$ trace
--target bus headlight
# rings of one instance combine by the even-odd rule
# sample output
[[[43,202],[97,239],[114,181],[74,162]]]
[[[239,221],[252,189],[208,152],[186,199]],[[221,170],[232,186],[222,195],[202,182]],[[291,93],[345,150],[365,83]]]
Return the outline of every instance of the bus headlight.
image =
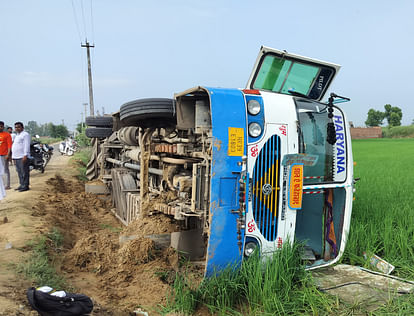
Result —
[[[256,137],[260,136],[262,132],[262,128],[261,128],[260,124],[256,123],[257,122],[253,122],[249,124],[248,129],[249,135],[252,137]]]
[[[245,245],[244,251],[244,255],[247,257],[251,256],[253,254],[257,247],[257,243],[250,241],[251,242],[247,242]]]
[[[260,103],[256,100],[250,100],[247,105],[247,109],[250,115],[255,115],[259,114],[259,113],[261,109]]]

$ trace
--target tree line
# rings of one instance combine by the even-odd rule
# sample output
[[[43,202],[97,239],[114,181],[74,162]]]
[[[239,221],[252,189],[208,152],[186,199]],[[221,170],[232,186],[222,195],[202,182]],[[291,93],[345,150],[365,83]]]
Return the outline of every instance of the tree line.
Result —
[[[401,126],[402,114],[403,116],[402,111],[399,107],[394,107],[387,103],[384,107],[385,111],[383,112],[378,110],[372,109],[369,110],[367,119],[365,122],[366,126],[372,127],[375,126],[379,126],[383,124],[384,119],[386,119],[388,123],[388,126],[392,127],[395,126]]]
[[[25,130],[32,136],[38,135],[41,136],[46,136],[54,138],[61,138],[63,139],[69,136],[69,132],[66,126],[62,124],[58,125],[56,125],[52,123],[39,124],[35,121],[29,121],[25,126]]]

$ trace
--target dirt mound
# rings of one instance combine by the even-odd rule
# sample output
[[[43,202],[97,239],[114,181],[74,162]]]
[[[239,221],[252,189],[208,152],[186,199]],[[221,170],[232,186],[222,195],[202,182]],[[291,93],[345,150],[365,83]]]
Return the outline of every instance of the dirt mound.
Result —
[[[76,270],[100,273],[101,274],[105,272],[110,268],[113,261],[113,254],[117,252],[118,248],[116,237],[110,234],[94,233],[90,234],[78,239],[74,246],[65,256],[66,267],[73,267],[65,269],[69,272],[76,271]]]
[[[126,242],[123,247],[120,248],[118,252],[118,265],[123,266],[129,270],[131,263],[134,265],[146,263],[150,261],[154,258],[155,252],[154,254],[155,249],[153,241],[147,238],[141,238],[143,237],[137,239]]]
[[[127,227],[122,226],[112,215],[110,211],[112,206],[109,201],[98,199],[96,195],[85,193],[83,184],[76,180],[68,180],[60,176],[56,176],[47,181],[49,191],[39,197],[38,202],[33,208],[33,215],[42,217],[51,226],[58,227],[65,237],[64,252],[60,269],[69,276],[69,282],[80,291],[90,296],[104,308],[116,308],[120,315],[126,310],[130,311],[138,306],[150,309],[165,302],[178,267],[179,259],[175,250],[171,248],[160,248],[148,235],[171,233],[177,229],[171,219],[163,215],[155,215],[133,222]]]
[[[94,272],[102,275],[109,271],[111,274],[114,270],[127,271],[133,276],[136,265],[143,264],[152,261],[156,255],[162,254],[155,249],[154,243],[151,239],[140,237],[136,239],[125,242],[121,248],[119,245],[119,239],[114,235],[103,232],[99,232],[79,238],[74,246],[65,256],[66,266],[72,266],[71,270]]]
[[[134,234],[138,234],[142,236],[153,234],[159,234],[170,233],[178,230],[177,226],[170,218],[162,214],[154,215],[138,219],[132,222],[126,227],[122,230],[122,235]]]
[[[61,175],[56,174],[55,177],[48,179],[46,182],[54,192],[64,193],[68,193],[73,191],[73,190],[69,184],[68,186],[69,183],[64,180]],[[73,184],[73,183],[74,182],[70,183]]]

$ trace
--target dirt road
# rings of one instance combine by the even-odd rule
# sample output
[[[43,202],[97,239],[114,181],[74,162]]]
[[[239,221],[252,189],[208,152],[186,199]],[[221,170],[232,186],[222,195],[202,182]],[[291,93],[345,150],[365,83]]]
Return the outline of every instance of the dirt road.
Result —
[[[31,190],[24,192],[19,192],[14,190],[18,185],[18,181],[15,166],[10,166],[12,189],[6,191],[6,198],[0,202],[0,315],[15,315],[16,313],[25,311],[26,298],[21,295],[31,285],[30,281],[23,280],[21,276],[15,274],[15,269],[14,265],[23,260],[27,254],[21,250],[26,244],[43,230],[44,228],[41,218],[32,216],[32,208],[35,204],[38,198],[45,190],[45,181],[58,171],[62,171],[68,162],[69,158],[65,156],[55,155],[47,166],[44,174],[37,171],[32,171],[30,175],[30,186]]]
[[[39,235],[45,235],[53,228],[57,228],[64,237],[63,247],[50,253],[59,274],[64,276],[69,286],[69,290],[88,295],[93,299],[95,306],[93,315],[129,315],[139,307],[153,315],[159,314],[159,305],[164,304],[179,265],[177,253],[170,248],[164,249],[157,248],[153,241],[145,236],[153,234],[162,234],[174,231],[175,225],[166,217],[156,215],[125,227],[120,224],[111,213],[111,201],[84,192],[84,184],[75,178],[76,170],[68,165],[69,157],[54,154],[43,175],[37,171],[31,171],[30,188],[26,193],[8,189],[6,198],[0,202],[0,315],[32,315],[25,295],[27,287],[46,285],[27,280],[21,275],[16,274],[16,264],[23,262],[31,254],[26,243]],[[14,174],[13,186],[17,186]],[[11,172],[16,173],[13,166]]]

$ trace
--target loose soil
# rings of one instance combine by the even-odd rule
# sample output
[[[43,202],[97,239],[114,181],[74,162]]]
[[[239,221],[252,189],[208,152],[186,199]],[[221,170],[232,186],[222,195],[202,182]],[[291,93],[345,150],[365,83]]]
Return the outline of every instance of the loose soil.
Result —
[[[172,248],[160,248],[147,236],[153,234],[166,234],[177,229],[168,217],[161,215],[153,215],[124,227],[111,213],[111,201],[106,197],[99,198],[95,195],[84,192],[84,184],[75,178],[76,169],[68,166],[69,158],[65,156],[55,155],[47,166],[44,175],[32,170],[31,177],[31,190],[26,192],[7,191],[7,196],[0,204],[0,315],[36,315],[27,303],[25,292],[29,286],[40,286],[45,284],[33,284],[31,280],[26,280],[15,272],[15,265],[25,260],[30,253],[26,244],[40,234],[45,234],[55,227],[64,235],[63,247],[52,251],[58,272],[64,276],[71,288],[67,290],[85,294],[91,297],[95,303],[93,315],[133,315],[132,312],[140,308],[152,315],[159,314],[160,305],[166,304],[175,275],[179,268],[179,257]],[[196,278],[201,279],[201,273],[195,270]],[[6,244],[13,246],[6,250]]]

